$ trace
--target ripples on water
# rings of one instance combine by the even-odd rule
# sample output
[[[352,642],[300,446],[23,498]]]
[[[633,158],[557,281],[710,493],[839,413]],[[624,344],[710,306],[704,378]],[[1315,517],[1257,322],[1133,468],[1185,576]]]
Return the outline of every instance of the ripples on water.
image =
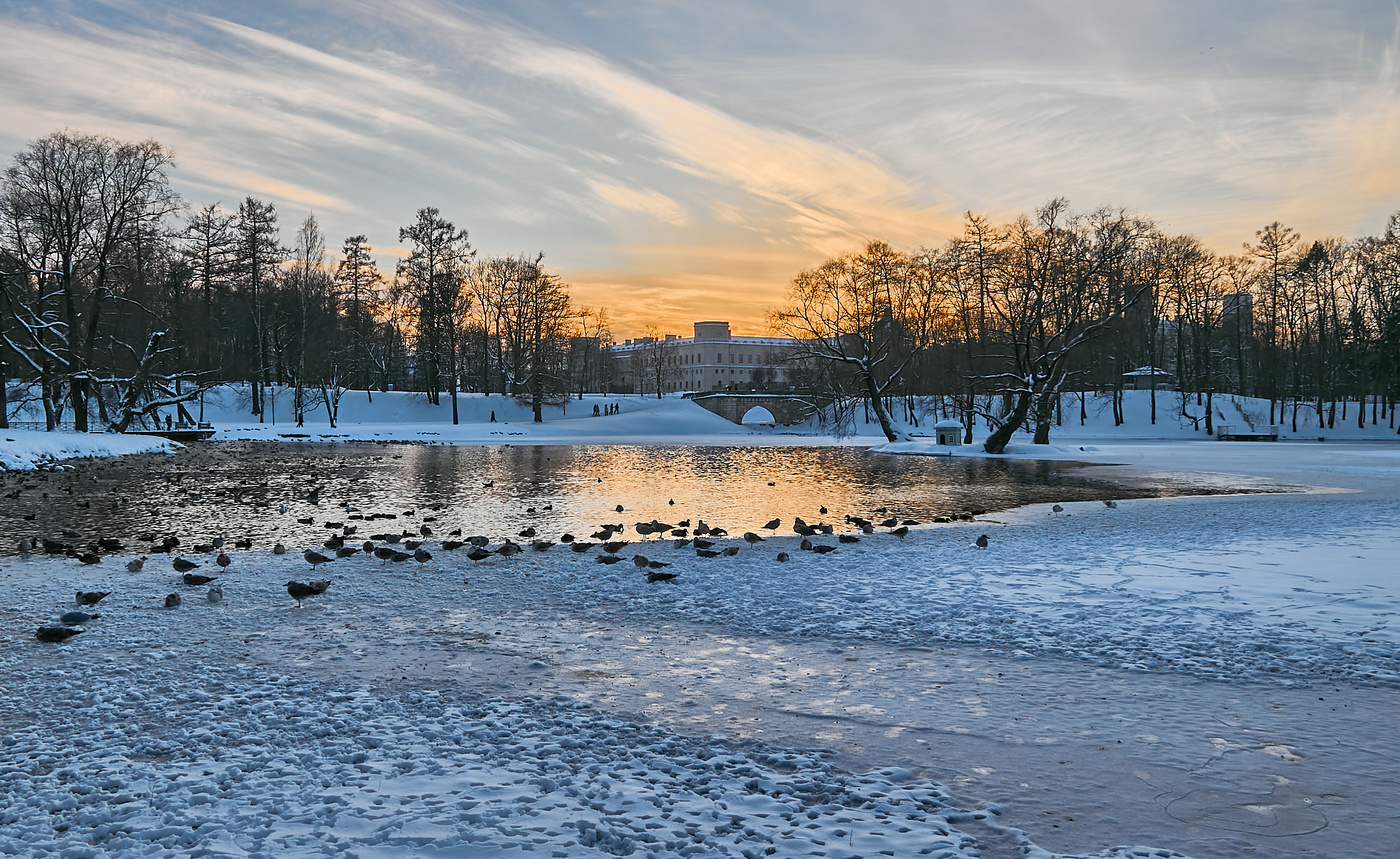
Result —
[[[0,475],[0,524],[3,552],[13,554],[21,536],[60,538],[64,530],[80,533],[82,542],[109,535],[129,540],[143,532],[178,535],[185,547],[217,536],[251,538],[261,550],[280,540],[290,546],[318,545],[329,534],[325,522],[358,523],[360,536],[418,528],[426,520],[438,538],[455,528],[499,541],[532,525],[547,540],[568,531],[585,536],[602,524],[647,521],[705,520],[736,535],[780,516],[786,534],[794,516],[842,525],[844,515],[895,516],[926,522],[936,516],[1015,507],[1029,503],[1120,498],[1160,494],[1077,477],[1076,463],[879,455],[852,448],[649,446],[459,446],[355,443],[333,444],[214,442],[194,445],[175,455],[147,455],[77,463],[73,470]],[[393,521],[356,521],[373,513],[395,514]],[[319,490],[319,505],[306,500],[313,489]]]

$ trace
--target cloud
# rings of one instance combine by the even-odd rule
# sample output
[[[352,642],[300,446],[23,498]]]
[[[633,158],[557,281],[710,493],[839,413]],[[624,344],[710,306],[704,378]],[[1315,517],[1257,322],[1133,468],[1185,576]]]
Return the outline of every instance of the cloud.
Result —
[[[639,190],[593,180],[588,184],[593,193],[608,203],[618,208],[647,214],[659,221],[675,226],[684,226],[690,223],[691,219],[684,207],[665,195],[653,190]]]

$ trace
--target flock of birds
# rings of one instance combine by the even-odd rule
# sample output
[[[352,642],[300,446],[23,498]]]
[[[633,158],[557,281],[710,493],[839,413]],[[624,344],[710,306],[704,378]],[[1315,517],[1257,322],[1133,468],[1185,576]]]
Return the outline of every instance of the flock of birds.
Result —
[[[451,530],[437,540],[440,551],[448,553],[463,549],[465,558],[476,565],[492,557],[510,558],[525,551],[544,552],[557,548],[583,554],[597,548],[596,563],[610,565],[630,561],[649,583],[675,582],[678,575],[669,569],[673,564],[636,551],[636,540],[619,539],[628,529],[623,523],[606,523],[584,538],[566,532],[554,540],[543,538],[535,527],[528,527],[496,544],[484,535],[463,536],[461,528]],[[429,514],[416,529],[358,537],[359,527],[370,521],[399,518],[393,513],[360,514],[354,506],[344,503],[345,520],[321,523],[334,532],[317,548],[307,548],[301,553],[313,574],[323,565],[361,554],[379,559],[383,564],[413,561],[423,565],[435,557],[424,545],[434,534]],[[235,539],[229,548],[222,536],[186,547],[179,537],[148,532],[136,535],[137,540],[146,544],[145,553],[126,562],[126,571],[140,574],[153,554],[176,554],[170,563],[185,587],[203,587],[206,601],[217,604],[225,599],[221,580],[235,561],[225,548],[252,550],[252,539]],[[776,517],[759,528],[770,536],[749,530],[733,540],[725,528],[708,525],[703,519],[636,522],[630,528],[644,546],[667,545],[673,550],[693,549],[697,557],[708,559],[738,555],[742,543],[754,548],[772,538],[785,523]],[[859,543],[863,536],[884,532],[903,540],[918,521],[891,515],[883,508],[876,511],[880,518],[845,515],[842,528],[824,521],[811,524],[796,516],[790,523],[791,531],[802,538],[797,549],[823,555],[836,551],[839,545]],[[101,563],[104,555],[126,552],[127,545],[120,539],[104,537],[83,545],[77,532],[63,531],[63,539],[23,538],[17,547],[22,558],[37,553],[68,556],[87,566]],[[88,611],[112,592],[78,591],[75,597],[78,609],[62,613],[58,625],[41,625],[34,635],[42,642],[60,642],[82,632],[84,625],[102,616]],[[307,599],[327,593],[331,578],[286,582],[285,590],[300,609]],[[970,521],[986,512],[974,510],[955,515],[934,517],[934,522]],[[210,561],[198,562],[185,556],[186,551],[197,556],[215,555],[216,576],[203,573]],[[185,600],[178,591],[165,595],[160,608],[175,609]],[[981,533],[972,544],[981,550],[990,546],[990,536]],[[316,506],[320,503],[319,490],[313,488],[305,500]],[[274,555],[287,555],[287,547],[279,542],[271,548]],[[775,562],[790,561],[788,552],[777,552]],[[301,517],[298,524],[314,525],[312,517]],[[1057,504],[1051,509],[1054,516],[1065,509]],[[834,536],[837,546],[820,540]],[[621,553],[632,545],[630,559]],[[281,504],[278,512],[287,514],[287,505]],[[432,511],[442,510],[442,504],[433,504]],[[417,511],[407,510],[402,515],[415,516]],[[540,512],[532,506],[526,514]]]

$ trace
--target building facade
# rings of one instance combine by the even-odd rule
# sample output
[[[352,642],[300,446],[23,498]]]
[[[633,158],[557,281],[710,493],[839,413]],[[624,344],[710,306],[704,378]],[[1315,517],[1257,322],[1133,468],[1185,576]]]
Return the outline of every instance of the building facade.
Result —
[[[639,338],[611,346],[613,377],[617,389],[636,393],[677,392],[740,391],[787,391],[789,386],[787,365],[798,341],[785,338],[733,336],[726,321],[695,322],[692,337]]]

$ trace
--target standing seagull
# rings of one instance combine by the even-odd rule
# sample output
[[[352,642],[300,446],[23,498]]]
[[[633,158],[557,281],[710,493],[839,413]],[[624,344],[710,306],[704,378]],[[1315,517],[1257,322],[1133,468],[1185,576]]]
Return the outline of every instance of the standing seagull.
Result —
[[[983,549],[987,548],[989,544],[989,537],[985,533],[976,538],[975,544],[978,548]]]
[[[126,564],[126,569],[130,572],[136,573],[141,572],[147,557],[142,555],[141,557],[134,559]]]
[[[304,550],[303,556],[306,561],[311,564],[313,572],[319,564],[330,562],[331,559],[311,549]]]

